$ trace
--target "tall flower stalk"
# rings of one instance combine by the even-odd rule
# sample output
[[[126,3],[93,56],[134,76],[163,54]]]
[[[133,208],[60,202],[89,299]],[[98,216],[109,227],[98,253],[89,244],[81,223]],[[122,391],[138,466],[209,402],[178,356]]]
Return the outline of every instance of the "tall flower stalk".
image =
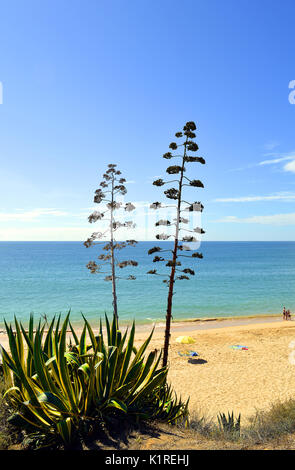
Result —
[[[181,159],[180,165],[173,165],[168,167],[166,172],[171,175],[178,175],[177,179],[170,181],[163,181],[163,179],[157,179],[152,183],[156,186],[161,186],[175,182],[177,183],[175,186],[164,191],[165,196],[171,200],[175,200],[176,217],[172,222],[168,220],[159,220],[156,225],[175,226],[174,239],[174,245],[172,250],[164,250],[160,247],[154,247],[147,253],[152,254],[159,252],[171,252],[172,256],[169,260],[159,256],[155,256],[152,262],[158,262],[167,261],[166,266],[171,268],[169,278],[162,281],[168,284],[168,289],[166,321],[163,356],[163,366],[167,366],[172,314],[172,306],[175,280],[189,280],[191,276],[195,275],[195,271],[190,268],[182,269],[178,257],[203,258],[202,254],[193,249],[193,245],[185,245],[181,242],[192,243],[197,242],[197,239],[193,236],[197,233],[201,234],[205,233],[202,228],[196,227],[192,230],[184,229],[183,225],[189,223],[189,219],[183,217],[183,212],[203,212],[203,205],[199,202],[189,203],[183,199],[183,191],[185,186],[197,188],[203,188],[204,186],[200,180],[194,179],[190,179],[185,176],[186,168],[186,163],[197,162],[201,164],[205,164],[204,158],[189,155],[188,152],[198,152],[198,145],[194,142],[196,126],[194,122],[190,121],[183,127],[183,132],[178,132],[174,135],[178,138],[184,138],[183,142],[179,144],[174,142],[170,143],[169,148],[174,151],[183,146],[183,150],[181,154],[174,155],[170,152],[164,153],[163,158],[168,159],[177,158]],[[155,236],[159,240],[166,240],[172,236],[164,233],[163,233]],[[159,209],[165,207],[160,202],[156,202],[149,206],[153,209]],[[157,270],[150,270],[148,274],[158,275]],[[183,231],[192,233],[193,235],[183,236]],[[187,251],[194,251],[191,255],[181,254]],[[181,274],[177,275],[179,271]]]
[[[99,187],[95,192],[94,199],[94,203],[105,205],[103,212],[95,211],[88,217],[88,222],[93,223],[99,221],[106,221],[108,223],[104,231],[99,232],[95,232],[83,243],[87,248],[102,242],[101,240],[108,236],[110,241],[103,246],[105,253],[98,255],[99,264],[95,261],[91,261],[85,266],[93,273],[100,273],[109,274],[105,277],[105,281],[112,281],[113,313],[118,320],[118,308],[116,283],[117,279],[123,279],[116,275],[116,268],[122,269],[128,266],[138,266],[137,262],[133,260],[119,261],[116,256],[116,250],[120,250],[128,246],[135,246],[137,242],[134,240],[127,240],[123,242],[116,241],[115,237],[116,231],[122,228],[134,228],[135,224],[131,221],[127,221],[121,222],[115,219],[115,212],[123,208],[125,212],[132,212],[136,207],[131,203],[126,203],[123,207],[123,203],[117,200],[117,196],[123,196],[127,194],[127,190],[125,184],[126,180],[120,176],[121,172],[115,168],[118,166],[114,164],[109,164],[108,169],[104,175]],[[111,275],[109,272],[101,271],[102,267],[110,265]],[[131,280],[137,279],[133,275],[129,275],[126,279]],[[110,218],[105,218],[106,214]]]

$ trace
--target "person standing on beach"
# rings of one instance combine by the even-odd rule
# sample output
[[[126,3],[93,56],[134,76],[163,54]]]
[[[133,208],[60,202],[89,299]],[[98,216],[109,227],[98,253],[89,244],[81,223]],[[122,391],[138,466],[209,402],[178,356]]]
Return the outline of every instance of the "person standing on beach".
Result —
[[[286,310],[284,306],[283,309],[283,320],[286,320]]]

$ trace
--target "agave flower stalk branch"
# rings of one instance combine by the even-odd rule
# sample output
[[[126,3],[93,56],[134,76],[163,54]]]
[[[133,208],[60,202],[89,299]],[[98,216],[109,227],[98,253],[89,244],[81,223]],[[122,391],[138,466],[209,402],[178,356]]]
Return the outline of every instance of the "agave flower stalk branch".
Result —
[[[121,222],[115,219],[115,211],[122,209],[128,212],[133,211],[136,207],[131,203],[126,203],[124,208],[123,203],[116,200],[116,195],[124,196],[127,192],[125,185],[126,180],[120,176],[121,172],[117,170],[115,164],[109,164],[106,172],[103,176],[100,186],[95,192],[94,203],[107,205],[105,212],[94,211],[88,218],[90,223],[100,221],[107,222],[107,229],[100,232],[95,232],[83,243],[87,248],[98,243],[94,242],[98,239],[101,244],[103,238],[108,236],[109,241],[103,247],[104,252],[98,256],[100,262],[90,261],[87,266],[91,273],[104,273],[99,269],[106,264],[110,264],[110,274],[105,277],[105,281],[112,281],[112,303],[114,316],[118,321],[118,308],[116,276],[116,266],[123,268],[129,266],[138,266],[137,262],[132,260],[124,261],[120,263],[115,255],[115,250],[120,250],[128,246],[135,246],[136,240],[127,240],[124,242],[117,242],[115,238],[115,232],[122,227],[127,228],[134,228],[135,224],[130,221]],[[111,193],[111,199],[106,199],[106,193]],[[135,280],[134,276],[129,275],[128,280]],[[109,216],[107,219],[103,217],[107,211]]]
[[[111,238],[110,245],[111,259],[112,281],[113,306],[114,314],[116,319],[118,320],[117,296],[116,289],[115,265],[114,252],[114,219],[113,215],[114,209],[114,182],[115,178],[113,173],[112,176],[112,187],[111,192],[112,196],[111,203],[111,209],[110,228]]]
[[[195,272],[192,268],[179,269],[181,262],[177,260],[178,256],[182,256],[192,258],[201,258],[202,254],[193,253],[189,256],[179,255],[178,251],[195,251],[189,246],[179,244],[181,229],[188,232],[201,234],[205,232],[198,227],[192,230],[182,228],[181,224],[190,222],[188,218],[182,217],[182,212],[202,212],[204,206],[199,202],[189,202],[182,199],[184,186],[199,188],[205,187],[200,180],[194,179],[190,179],[183,174],[186,172],[186,163],[196,162],[204,164],[205,160],[201,157],[195,157],[187,153],[198,151],[198,146],[193,140],[196,136],[194,132],[196,127],[194,122],[188,121],[184,127],[182,132],[178,132],[174,135],[178,138],[185,138],[182,143],[171,142],[169,148],[173,151],[182,146],[183,150],[183,155],[172,155],[171,151],[164,154],[162,158],[170,159],[175,156],[183,158],[180,164],[169,166],[165,171],[170,175],[178,175],[177,185],[164,191],[165,196],[169,199],[177,201],[176,208],[176,218],[173,219],[173,223],[161,219],[155,225],[160,225],[175,226],[175,230],[174,235],[163,233],[155,235],[158,240],[166,240],[173,236],[174,238],[174,244],[172,252],[172,258],[167,262],[166,266],[170,268],[170,272],[169,279],[162,281],[168,284],[168,291],[166,317],[166,325],[164,338],[163,359],[163,367],[166,367],[168,360],[168,356],[172,315],[172,309],[174,290],[174,284],[176,280],[189,280],[191,276],[195,276]],[[182,236],[181,242],[197,242],[195,236]],[[150,205],[150,209],[161,209],[164,207],[161,202],[156,202]],[[149,254],[162,252],[161,247],[155,247],[149,250]],[[153,184],[156,186],[162,186],[167,183],[161,179],[157,179]],[[155,256],[153,262],[168,261],[159,256]],[[151,270],[148,274],[158,274],[156,270]],[[176,275],[176,271],[180,271],[185,274]]]
[[[169,287],[167,303],[166,319],[166,323],[164,341],[163,359],[162,363],[164,368],[167,365],[168,359],[169,344],[170,340],[171,332],[170,334],[171,327],[172,313],[173,291],[175,274],[176,266],[178,243],[179,231],[180,218],[181,214],[181,201],[183,180],[185,168],[185,162],[184,158],[186,155],[186,144],[184,150],[181,169],[178,190],[179,192],[177,208],[177,216],[175,233],[174,248],[172,254],[172,264],[170,276],[169,281]],[[185,141],[188,142],[188,136]]]

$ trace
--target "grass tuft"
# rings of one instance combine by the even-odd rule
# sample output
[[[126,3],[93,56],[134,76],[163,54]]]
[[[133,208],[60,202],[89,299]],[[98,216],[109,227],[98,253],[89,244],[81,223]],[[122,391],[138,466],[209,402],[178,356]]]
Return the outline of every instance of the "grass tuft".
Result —
[[[295,433],[295,399],[290,399],[284,402],[278,402],[274,403],[269,411],[258,411],[255,416],[250,419],[250,425],[243,430],[243,439],[247,441],[251,444],[254,443],[256,444],[263,443],[268,440],[279,439],[285,435]]]

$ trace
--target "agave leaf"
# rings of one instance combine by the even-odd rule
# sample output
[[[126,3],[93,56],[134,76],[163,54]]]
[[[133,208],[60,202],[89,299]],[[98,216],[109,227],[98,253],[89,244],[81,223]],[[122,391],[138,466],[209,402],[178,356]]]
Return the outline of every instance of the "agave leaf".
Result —
[[[66,352],[64,355],[67,360],[68,363],[73,364],[74,364],[79,367],[80,365],[79,359],[77,355],[78,354],[76,354],[72,352]]]
[[[72,433],[72,422],[71,418],[68,418],[58,421],[57,425],[57,429],[63,440],[66,445],[69,445],[71,441]]]
[[[33,340],[34,328],[34,318],[33,314],[30,314],[29,325],[29,329],[28,331],[29,337],[31,341]]]
[[[110,331],[111,337],[111,344],[113,345],[117,345],[118,337],[119,332],[121,334],[118,329],[118,320],[116,315],[113,315],[113,319],[111,327],[111,333]]]
[[[5,374],[5,370],[8,374],[8,369],[5,368],[7,367],[12,370],[15,374],[17,373],[17,369],[14,361],[6,351],[4,347],[2,345],[1,348],[1,355],[3,362],[4,372]]]
[[[122,385],[124,382],[126,377],[130,359],[134,342],[135,330],[135,324],[133,321],[133,323],[129,337],[129,338],[125,352],[125,356],[124,358],[122,370],[120,376],[119,384]]]
[[[109,347],[108,366],[108,371],[105,389],[103,394],[104,398],[108,398],[112,393],[116,368],[117,361],[118,357],[118,350],[116,346],[111,346]]]
[[[86,354],[87,353],[86,338],[86,325],[85,323],[81,334],[79,345],[79,354],[82,356]]]
[[[91,327],[89,323],[84,316],[85,315],[82,315],[86,326],[88,331],[92,346],[93,350],[95,350],[96,349],[97,341],[92,328]]]
[[[154,332],[155,327],[153,327],[151,332],[149,336],[145,342],[142,345],[135,355],[135,356],[131,365],[132,366],[137,360],[141,358],[150,342]]]
[[[23,339],[18,321],[17,320],[15,316],[14,318],[16,329],[16,344],[18,352],[19,359],[22,366],[23,368],[24,366],[24,348]]]
[[[78,413],[76,400],[77,400],[73,392],[73,387],[69,376],[69,372],[67,366],[67,362],[65,357],[66,347],[66,335],[69,318],[69,312],[66,318],[63,323],[58,344],[58,348],[56,349],[55,354],[57,358],[57,365],[59,373],[60,379],[60,383],[70,402],[74,413]]]
[[[90,374],[90,367],[88,363],[85,363],[81,365],[78,369],[78,371],[82,372],[89,380]]]
[[[38,407],[38,403],[37,396],[34,390],[34,385],[31,380],[26,374],[22,367],[22,365],[18,356],[18,351],[14,334],[11,327],[8,329],[9,343],[10,347],[11,355],[14,361],[15,367],[16,372],[14,373],[17,375],[28,394],[33,405]]]
[[[12,425],[18,428],[25,429],[31,431],[33,426],[33,428],[36,428],[42,430],[42,431],[47,430],[48,427],[39,424],[34,421],[30,420],[29,418],[24,416],[19,412],[17,412],[8,417],[7,422]]]
[[[48,367],[51,363],[55,361],[55,357],[51,358],[50,360],[45,362],[45,356],[42,350],[41,339],[41,335],[38,330],[35,335],[34,348],[34,363],[35,369],[38,375],[38,378],[42,387],[40,388],[49,393],[51,392],[56,395],[60,395],[60,391],[58,389],[49,372]],[[40,402],[39,396],[38,399]]]
[[[68,412],[68,409],[64,402],[55,394],[51,392],[44,392],[38,396],[38,401],[41,403],[48,404],[52,406],[61,412]]]
[[[131,384],[132,382],[132,385],[137,382],[138,378],[140,377],[143,370],[143,359],[142,359],[135,364],[129,369],[125,379],[124,382],[127,383]]]
[[[140,390],[145,387],[157,372],[161,372],[162,370],[166,370],[166,368],[160,369],[156,372],[155,372],[157,369],[161,358],[161,354],[160,354],[157,359],[153,367],[151,367],[150,361],[151,363],[152,356],[150,357],[149,358],[148,363],[149,367],[147,370],[147,367],[142,368],[142,371],[134,385],[132,389],[131,394],[135,393],[139,393]],[[154,357],[156,357],[155,353]],[[143,362],[143,358],[141,361]]]
[[[134,396],[129,403],[129,405],[139,400],[139,397],[140,399],[142,395],[147,395],[155,388],[161,384],[165,382],[167,374],[167,370],[163,370],[157,374],[151,380],[147,381],[145,386],[141,388],[139,392]]]
[[[57,358],[58,350],[58,345],[60,333],[59,327],[61,318],[61,315],[59,315],[57,319],[57,322],[55,327],[55,331],[52,338],[53,350],[53,355],[56,355]]]
[[[112,345],[111,333],[109,321],[107,316],[105,313],[105,318],[107,333],[108,344],[111,345]]]
[[[22,324],[20,324],[20,326],[21,330],[26,342],[28,347],[27,358],[26,360],[27,364],[27,373],[30,377],[32,375],[32,371],[33,355],[33,342],[29,335],[25,330]]]
[[[53,339],[52,334],[55,322],[55,316],[54,316],[49,326],[44,343],[44,347],[43,349],[48,358],[50,358],[53,354],[53,345],[52,343]]]
[[[71,330],[76,346],[77,345],[79,344],[79,340],[77,336],[71,323],[72,322],[69,322],[69,326]]]
[[[128,409],[128,408],[125,403],[117,399],[111,399],[109,403],[108,402],[107,407],[113,407],[118,409],[124,412],[125,413],[127,413]]]

